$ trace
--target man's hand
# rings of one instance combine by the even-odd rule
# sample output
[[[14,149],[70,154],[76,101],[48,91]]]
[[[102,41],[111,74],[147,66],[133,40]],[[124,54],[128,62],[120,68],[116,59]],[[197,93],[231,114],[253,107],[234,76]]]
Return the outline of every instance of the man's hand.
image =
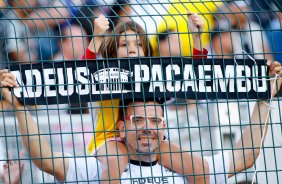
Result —
[[[190,32],[191,32],[199,36],[202,32],[204,28],[204,21],[202,17],[201,17],[196,13],[192,13],[188,12],[187,14],[188,18],[188,24]]]
[[[271,81],[271,98],[272,98],[276,95],[279,90],[281,86],[282,80],[282,68],[281,63],[277,62],[278,61],[272,62],[270,59],[269,61],[268,59],[267,64],[269,67],[269,76],[273,78],[274,77],[277,75],[279,76],[276,81],[272,80]]]
[[[109,28],[109,22],[108,17],[107,19],[104,15],[100,15],[99,17],[94,20],[94,36],[101,36],[105,35],[105,34]]]
[[[3,69],[5,70],[0,70],[0,82],[2,95],[7,102],[12,105],[14,105],[15,108],[22,106],[20,102],[11,92],[9,88],[18,87],[19,87],[17,83],[16,79],[13,74],[9,73],[7,69]]]
[[[4,168],[3,179],[5,184],[19,184],[20,182],[20,177],[23,171],[24,167],[24,163],[21,161],[17,162],[11,161],[11,155],[9,152],[8,156],[8,160],[6,164],[4,164]],[[20,160],[23,157],[24,153],[22,150],[20,153]]]

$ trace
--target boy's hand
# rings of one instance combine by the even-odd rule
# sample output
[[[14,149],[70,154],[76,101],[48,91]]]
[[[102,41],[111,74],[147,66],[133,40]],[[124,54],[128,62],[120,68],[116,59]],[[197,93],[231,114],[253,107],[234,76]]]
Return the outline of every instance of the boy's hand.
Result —
[[[276,61],[274,62],[270,60],[269,61],[268,59],[267,64],[269,67],[269,76],[274,77],[276,76],[274,75],[278,75],[277,81],[271,80],[271,96],[272,98],[276,95],[279,90],[281,86],[282,80],[282,68],[281,63],[280,63]]]
[[[188,24],[190,32],[195,34],[200,35],[202,32],[204,28],[204,21],[202,17],[200,17],[197,13],[193,13],[189,12],[187,13],[188,19]]]
[[[101,36],[105,35],[105,34],[109,28],[109,22],[108,17],[107,19],[104,15],[100,15],[99,17],[94,20],[94,36]]]

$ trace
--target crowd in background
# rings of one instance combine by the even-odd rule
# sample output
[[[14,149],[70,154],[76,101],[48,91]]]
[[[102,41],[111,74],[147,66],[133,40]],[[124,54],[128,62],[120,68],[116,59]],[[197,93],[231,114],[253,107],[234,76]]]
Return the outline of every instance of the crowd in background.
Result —
[[[80,60],[86,49],[93,34],[93,20],[101,14],[110,17],[111,30],[119,22],[131,19],[140,24],[147,32],[157,56],[190,56],[193,45],[185,18],[188,11],[196,12],[203,16],[206,23],[203,35],[202,48],[209,49],[209,58],[245,58],[250,56],[256,59],[273,59],[282,62],[282,34],[281,30],[282,16],[275,4],[265,0],[248,0],[231,2],[209,1],[205,2],[199,1],[195,3],[183,3],[179,0],[170,1],[166,0],[56,0],[5,0],[0,2],[0,67],[4,68],[14,63],[32,63],[50,61]],[[227,121],[233,123],[247,121],[251,111],[248,103],[208,103],[204,101],[178,100],[166,108],[169,113],[168,117],[172,123],[168,127],[172,129],[168,133],[171,139],[181,143],[191,141],[185,150],[206,150],[205,154],[210,155],[212,150],[217,149],[222,146],[216,125],[221,121]],[[75,104],[68,106],[54,106],[54,108],[60,108],[69,113],[86,114],[91,112],[93,104]],[[0,107],[2,114],[9,114],[10,107],[2,101]],[[229,112],[228,107],[237,108],[241,115],[232,115],[235,111]],[[5,142],[4,137],[0,134],[0,141]],[[230,115],[237,118],[227,120]],[[186,129],[188,125],[191,129],[189,133]],[[241,51],[249,52],[248,56]],[[1,173],[1,161],[0,157],[0,175]]]

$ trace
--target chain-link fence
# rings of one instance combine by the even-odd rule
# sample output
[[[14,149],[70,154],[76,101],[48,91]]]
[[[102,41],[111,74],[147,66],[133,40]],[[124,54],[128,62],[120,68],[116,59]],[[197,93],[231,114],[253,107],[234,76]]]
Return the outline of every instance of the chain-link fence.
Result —
[[[254,0],[238,0],[230,1],[202,0],[187,1],[177,0],[4,0],[0,2],[0,55],[1,67],[9,70],[0,72],[1,89],[0,152],[0,182],[27,183],[149,183],[282,183],[282,150],[281,105],[279,93],[272,99],[274,88],[267,86],[267,98],[248,98],[248,82],[252,84],[253,92],[258,92],[264,85],[274,83],[278,85],[281,74],[278,63],[270,65],[266,71],[266,60],[282,61],[281,6],[278,1]],[[242,80],[243,91],[247,94],[246,99],[238,92],[239,82],[235,82],[235,96],[231,96],[231,78]],[[260,73],[262,77],[255,82],[257,71],[255,67],[259,62],[263,63]],[[220,70],[231,63],[241,67]],[[192,75],[199,75],[203,71],[203,79],[194,79]],[[214,83],[215,78],[223,78],[218,83]],[[142,82],[148,82],[150,86],[144,87]],[[241,78],[235,75],[241,70]],[[216,85],[220,86],[219,91],[215,91]],[[12,98],[12,93],[21,99]],[[24,149],[24,155],[20,156],[20,151]],[[204,87],[200,90],[201,80]],[[197,90],[204,95],[198,96]],[[192,71],[196,65],[198,70]],[[7,72],[12,71],[13,77]],[[216,96],[221,92],[222,96]]]

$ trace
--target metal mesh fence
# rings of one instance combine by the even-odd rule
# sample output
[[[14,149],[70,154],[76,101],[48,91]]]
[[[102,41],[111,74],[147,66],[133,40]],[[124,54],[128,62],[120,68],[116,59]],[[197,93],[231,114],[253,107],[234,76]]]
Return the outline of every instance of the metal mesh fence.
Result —
[[[110,95],[119,88],[119,83],[129,82],[122,78],[123,73],[118,70],[117,81],[107,81],[113,78],[115,73],[101,72],[97,76],[100,86],[99,90],[100,98],[91,102],[73,101],[71,97],[72,90],[85,91],[87,85],[80,88],[62,85],[62,89],[68,98],[68,103],[60,103],[59,89],[47,86],[42,93],[52,95],[59,102],[48,106],[48,101],[27,106],[14,99],[9,102],[4,97],[6,87],[2,87],[0,129],[0,183],[141,183],[282,183],[282,149],[281,104],[279,94],[271,100],[251,99],[192,99],[188,97],[158,100],[163,97],[149,98],[144,91],[141,100],[134,97],[134,92],[131,99],[124,99],[123,94],[116,100],[103,100],[102,90],[107,87]],[[1,0],[0,5],[0,53],[1,69],[17,65],[21,66],[47,62],[52,63],[62,62],[65,66],[68,62],[78,63],[87,60],[97,63],[104,59],[106,63],[117,62],[116,58],[145,58],[149,60],[156,58],[169,58],[172,62],[178,58],[191,58],[192,62],[200,61],[204,62],[206,58],[226,60],[233,59],[275,60],[282,62],[281,6],[278,1],[250,0],[218,1],[214,0],[197,0],[191,1],[171,0],[29,0]],[[82,80],[87,78],[80,73],[55,70],[55,67],[48,75],[50,85],[55,84],[59,73],[63,73],[65,80],[71,80],[68,76],[82,76]],[[37,86],[31,83],[31,91],[35,95]],[[33,73],[33,80],[38,82],[40,77]],[[155,63],[148,63],[150,71]],[[107,82],[116,87],[104,86]],[[24,155],[20,156],[20,151],[24,149]],[[1,82],[6,78],[0,75]],[[176,83],[173,77],[172,83]]]

